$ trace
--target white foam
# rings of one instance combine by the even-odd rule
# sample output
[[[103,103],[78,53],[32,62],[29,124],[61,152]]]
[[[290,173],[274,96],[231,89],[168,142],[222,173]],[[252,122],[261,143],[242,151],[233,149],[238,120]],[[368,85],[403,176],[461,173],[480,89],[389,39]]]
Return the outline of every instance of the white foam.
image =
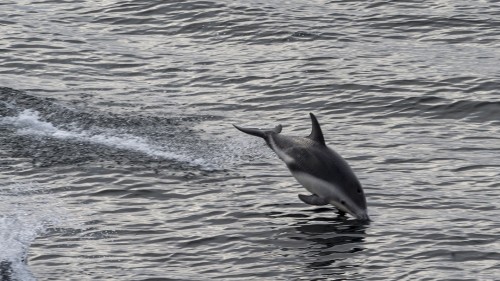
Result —
[[[0,220],[0,260],[9,266],[12,274],[12,280],[35,280],[26,263],[27,259],[28,250],[33,241],[39,236],[43,234],[49,228],[56,228],[62,226],[68,216],[67,211],[59,206],[56,199],[50,194],[42,192],[42,188],[38,184],[32,183],[0,185]]]
[[[158,145],[151,143],[148,139],[138,136],[115,132],[111,130],[98,129],[94,132],[79,129],[76,127],[71,130],[67,130],[58,128],[51,123],[41,120],[37,111],[27,109],[21,112],[16,116],[5,117],[0,120],[0,124],[9,124],[15,126],[19,134],[33,135],[50,137],[60,139],[64,139],[103,145],[115,148],[129,150],[143,153],[150,156],[172,160],[187,163],[191,165],[200,166],[206,169],[214,169],[214,165],[203,158],[197,157],[186,152],[169,150],[168,147]]]

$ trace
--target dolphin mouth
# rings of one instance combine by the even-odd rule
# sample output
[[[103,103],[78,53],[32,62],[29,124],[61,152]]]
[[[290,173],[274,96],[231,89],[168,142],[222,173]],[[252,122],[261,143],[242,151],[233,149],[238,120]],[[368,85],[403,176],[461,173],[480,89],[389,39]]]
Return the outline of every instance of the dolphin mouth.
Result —
[[[353,210],[351,210],[342,206],[343,207],[338,209],[340,209],[351,215],[355,218],[361,221],[371,221],[368,214],[366,210],[360,210],[357,212]],[[337,206],[336,206],[337,208],[339,207]]]
[[[330,204],[334,205],[336,208],[350,214],[351,215],[355,218],[362,221],[371,221],[366,210],[352,210],[349,208],[345,208],[347,207],[342,204],[340,204],[335,201],[330,201]]]
[[[357,213],[350,211],[346,211],[355,218],[361,221],[371,221],[367,212],[361,212]]]
[[[371,220],[366,212],[362,212],[364,213],[359,213],[355,215],[354,216],[358,219],[364,221],[371,221]]]

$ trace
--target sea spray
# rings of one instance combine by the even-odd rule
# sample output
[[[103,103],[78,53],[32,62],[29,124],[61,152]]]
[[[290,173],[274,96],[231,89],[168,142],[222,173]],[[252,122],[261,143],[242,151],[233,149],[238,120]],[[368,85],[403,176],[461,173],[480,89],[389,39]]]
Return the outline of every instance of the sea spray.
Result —
[[[167,140],[162,144],[156,143],[143,136],[139,136],[127,133],[122,133],[114,129],[94,127],[90,130],[84,130],[78,127],[74,124],[68,128],[61,128],[50,122],[44,121],[39,112],[31,109],[25,109],[15,116],[11,116],[0,118],[0,124],[14,126],[18,134],[52,138],[78,142],[83,142],[136,152],[142,153],[148,156],[160,159],[165,159],[183,163],[194,166],[198,166],[205,170],[212,170],[217,169],[216,165],[210,161],[190,151],[184,151],[179,149],[178,145],[173,144],[170,148]]]

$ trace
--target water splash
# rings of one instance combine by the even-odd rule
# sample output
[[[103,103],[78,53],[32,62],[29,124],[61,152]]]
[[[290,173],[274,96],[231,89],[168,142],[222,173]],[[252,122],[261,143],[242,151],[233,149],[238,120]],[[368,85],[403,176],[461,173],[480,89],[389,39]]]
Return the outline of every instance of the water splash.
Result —
[[[36,280],[27,265],[27,253],[30,246],[37,237],[44,234],[50,228],[56,228],[62,226],[67,219],[68,213],[65,209],[61,207],[51,194],[44,192],[42,188],[39,184],[31,183],[0,185],[0,215],[0,280]]]

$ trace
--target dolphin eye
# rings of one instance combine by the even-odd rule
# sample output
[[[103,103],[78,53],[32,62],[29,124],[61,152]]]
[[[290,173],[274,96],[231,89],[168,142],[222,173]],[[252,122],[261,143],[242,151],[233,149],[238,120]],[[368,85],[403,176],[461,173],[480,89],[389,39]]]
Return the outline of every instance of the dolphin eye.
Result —
[[[361,193],[361,189],[359,187],[357,190],[357,193]]]
[[[344,202],[343,200],[339,202],[343,205],[345,205],[345,201]]]

